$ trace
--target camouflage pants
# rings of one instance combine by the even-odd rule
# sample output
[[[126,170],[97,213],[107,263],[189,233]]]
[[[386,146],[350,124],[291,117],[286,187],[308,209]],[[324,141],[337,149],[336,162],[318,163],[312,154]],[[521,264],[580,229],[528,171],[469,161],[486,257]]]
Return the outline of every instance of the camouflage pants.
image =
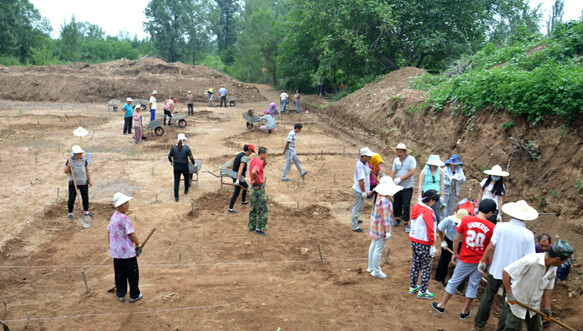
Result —
[[[250,195],[249,221],[248,226],[249,231],[257,230],[265,231],[267,223],[268,217],[268,211],[266,194],[263,186],[258,187],[252,186],[249,191]]]

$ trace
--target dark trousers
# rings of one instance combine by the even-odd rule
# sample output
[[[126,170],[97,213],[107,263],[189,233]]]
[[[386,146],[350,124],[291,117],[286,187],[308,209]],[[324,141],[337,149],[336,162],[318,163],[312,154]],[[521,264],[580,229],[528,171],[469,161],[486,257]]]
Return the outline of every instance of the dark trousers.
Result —
[[[498,224],[497,223],[498,210],[495,210],[491,217],[488,220],[494,224]]]
[[[116,295],[119,297],[125,297],[127,292],[127,288],[128,282],[130,289],[130,298],[134,299],[138,297],[140,293],[138,285],[139,281],[139,271],[136,257],[125,259],[118,259],[114,258],[114,271],[115,275]]]
[[[68,212],[71,213],[73,212],[74,204],[77,194],[73,182],[69,182],[69,191],[68,208]],[[87,184],[85,185],[78,185],[78,188],[81,194],[82,202],[84,211],[88,211],[89,206],[88,195],[88,186]]]
[[[441,282],[445,285],[445,280],[447,276],[448,272],[448,267],[452,257],[452,253],[447,250],[442,248],[440,258],[436,272],[435,276],[435,280]],[[457,288],[461,292],[465,287],[467,281],[467,277]],[[453,242],[446,237],[445,239],[447,243],[449,248],[453,251]],[[458,254],[461,248],[461,243],[458,248]]]
[[[238,196],[242,189],[241,186],[242,186],[248,189],[249,185],[245,182],[240,182],[239,184],[240,186],[235,186],[235,189],[231,198],[229,206],[229,209],[233,209],[235,202]],[[244,190],[243,189],[242,196],[242,202],[245,202],[246,200],[246,194],[247,190]],[[237,180],[233,179],[233,183],[234,182]]]
[[[404,223],[408,223],[410,216],[410,207],[411,199],[413,192],[413,188],[409,188],[401,190],[394,195],[394,217],[402,219]]]
[[[188,164],[180,165],[182,164],[174,164],[174,194],[175,198],[179,198],[179,186],[181,178],[181,175],[184,176],[185,188],[185,194],[188,192],[189,188],[190,180]]]
[[[227,103],[226,96],[221,96],[220,99],[220,106],[218,107],[222,107],[223,105],[224,102],[224,107],[227,108]]]
[[[193,106],[193,104],[187,104],[188,111],[188,115],[194,115]]]
[[[124,117],[124,123],[123,134],[131,134],[132,123],[133,117]]]
[[[168,125],[171,125],[172,113],[169,111],[165,109],[164,110],[164,125],[166,125],[166,121],[168,117]]]
[[[493,300],[497,293],[497,292],[501,285],[503,289],[503,298],[507,297],[506,296],[506,292],[504,288],[501,280],[495,279],[492,275],[488,275],[487,281],[486,288],[482,296],[479,307],[477,313],[475,317],[475,325],[479,327],[484,327],[489,319],[491,307]],[[506,318],[508,306],[503,304],[500,314],[498,325],[496,331],[503,331],[505,328]]]

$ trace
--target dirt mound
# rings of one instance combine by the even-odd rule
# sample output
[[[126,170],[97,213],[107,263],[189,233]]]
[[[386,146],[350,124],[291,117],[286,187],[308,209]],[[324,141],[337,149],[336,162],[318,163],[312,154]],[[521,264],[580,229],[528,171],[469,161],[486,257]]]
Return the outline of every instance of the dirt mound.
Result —
[[[158,90],[160,100],[174,96],[184,103],[188,89],[192,91],[196,102],[206,103],[205,91],[209,88],[218,90],[222,84],[227,88],[229,97],[235,97],[239,103],[264,101],[265,99],[254,86],[245,84],[210,68],[198,65],[193,66],[180,63],[169,63],[157,58],[144,58],[136,60],[121,59],[116,61],[92,65],[85,63],[75,63],[68,65],[33,66],[23,67],[0,67],[0,83],[3,87],[0,93],[0,98],[10,100],[33,101],[104,103],[112,99],[122,100],[128,97],[147,99],[153,90]]]

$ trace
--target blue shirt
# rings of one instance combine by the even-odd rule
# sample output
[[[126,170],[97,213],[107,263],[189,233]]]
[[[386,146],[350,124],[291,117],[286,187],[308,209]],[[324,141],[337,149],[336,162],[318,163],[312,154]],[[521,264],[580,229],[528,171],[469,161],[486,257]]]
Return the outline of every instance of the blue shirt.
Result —
[[[444,219],[439,223],[438,228],[440,231],[444,232],[445,236],[450,240],[453,241],[457,233],[456,227],[457,225],[453,220],[453,215]]]
[[[133,107],[130,105],[126,103],[125,103],[123,107],[126,113],[125,113],[124,117],[133,117]]]

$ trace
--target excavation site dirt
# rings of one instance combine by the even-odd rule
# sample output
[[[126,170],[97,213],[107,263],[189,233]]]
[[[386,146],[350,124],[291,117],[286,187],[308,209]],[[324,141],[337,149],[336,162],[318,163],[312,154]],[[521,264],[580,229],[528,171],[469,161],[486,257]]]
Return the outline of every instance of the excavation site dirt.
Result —
[[[542,214],[526,226],[536,234],[549,233],[574,245],[576,260],[566,281],[556,281],[552,304],[555,318],[583,331],[582,263],[583,259],[583,227],[582,210],[583,118],[568,125],[551,118],[533,127],[526,120],[485,111],[470,120],[449,110],[436,114],[416,106],[424,102],[423,92],[407,89],[410,79],[423,71],[407,67],[387,75],[337,102],[304,94],[299,115],[294,107],[277,122],[277,131],[267,135],[256,127],[249,131],[241,115],[251,109],[260,114],[282,93],[267,85],[242,83],[206,67],[167,63],[154,58],[134,61],[122,60],[104,64],[15,68],[0,66],[0,229],[0,300],[0,318],[13,330],[239,330],[471,330],[474,318],[463,321],[458,318],[464,299],[460,293],[452,298],[443,316],[431,308],[432,300],[423,300],[408,294],[412,255],[408,237],[401,226],[393,228],[393,238],[387,241],[380,265],[388,278],[376,279],[366,272],[370,240],[368,230],[372,199],[365,202],[361,234],[350,229],[353,175],[360,148],[366,146],[383,157],[382,171],[388,173],[396,154],[389,148],[403,142],[422,165],[430,154],[440,154],[442,161],[455,152],[464,161],[467,179],[459,198],[476,199],[484,171],[499,163],[509,173],[505,201],[525,200]],[[269,216],[265,238],[247,230],[249,205],[235,204],[236,214],[226,212],[233,189],[203,169],[219,175],[219,167],[236,155],[247,143],[268,147],[268,164],[265,169]],[[106,228],[114,211],[112,197],[118,190],[132,197],[129,215],[138,237],[143,240],[153,228],[157,228],[138,259],[143,299],[134,303],[120,302],[110,290],[115,282]],[[176,113],[186,113],[186,90],[195,94],[194,115],[185,117],[187,127],[165,126],[163,135],[147,134],[141,144],[134,144],[133,135],[123,135],[123,113],[106,107],[109,100],[148,99],[153,89],[159,92],[158,100],[177,97]],[[89,189],[90,211],[94,215],[91,227],[83,228],[79,222],[80,202],[76,201],[73,220],[67,219],[68,178],[63,169],[75,143],[91,154],[93,186]],[[187,144],[202,166],[187,196],[180,190],[180,201],[173,200],[173,170],[166,157],[179,132],[188,136]],[[287,182],[281,181],[286,136],[296,122],[304,124],[295,147],[307,175],[303,178],[293,166]],[[225,108],[208,107],[204,91],[224,84],[237,105]],[[496,296],[487,329],[496,328],[502,298]],[[440,301],[445,287],[431,278],[429,288]],[[80,125],[89,132],[81,138],[72,134]],[[499,123],[513,120],[516,126],[506,131]],[[558,325],[545,323],[544,330],[563,330]],[[473,302],[471,312],[477,311],[479,300]],[[435,271],[440,251],[432,261]]]

